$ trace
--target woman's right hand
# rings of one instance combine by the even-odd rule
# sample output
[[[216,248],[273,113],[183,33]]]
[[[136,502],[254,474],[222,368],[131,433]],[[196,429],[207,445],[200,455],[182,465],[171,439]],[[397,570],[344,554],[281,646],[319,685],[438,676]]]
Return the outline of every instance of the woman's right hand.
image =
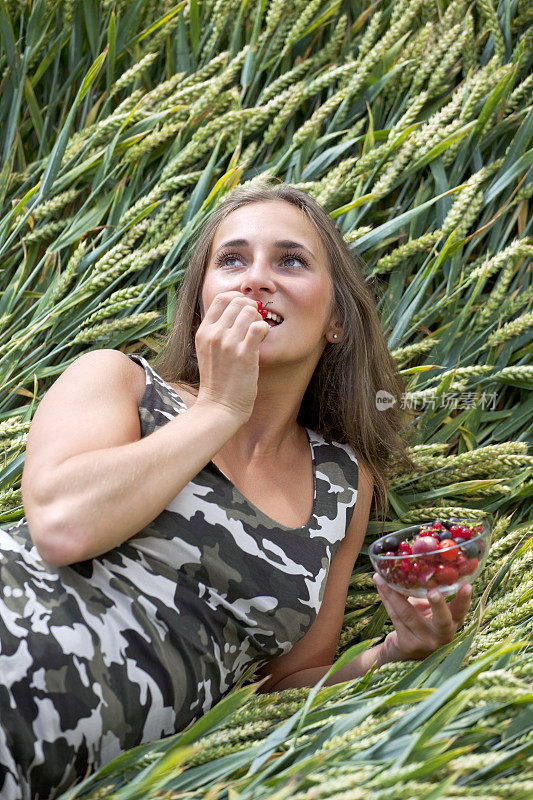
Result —
[[[197,402],[217,404],[233,412],[243,423],[249,419],[256,398],[259,372],[259,346],[268,334],[271,327],[262,317],[258,310],[258,303],[236,291],[229,291],[218,294],[212,301],[195,335],[196,350],[200,377],[200,383]]]

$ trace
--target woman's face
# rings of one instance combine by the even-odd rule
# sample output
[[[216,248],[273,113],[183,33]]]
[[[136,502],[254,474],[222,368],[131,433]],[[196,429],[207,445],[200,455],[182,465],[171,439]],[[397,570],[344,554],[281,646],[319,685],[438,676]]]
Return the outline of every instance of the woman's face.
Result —
[[[285,201],[266,201],[246,205],[230,213],[218,227],[210,251],[201,296],[204,314],[218,293],[235,290],[252,299],[261,301],[265,307],[283,317],[283,322],[271,329],[260,346],[261,361],[307,358],[313,356],[316,364],[327,342],[332,340],[333,327],[329,312],[333,289],[322,242],[314,226],[298,208]]]

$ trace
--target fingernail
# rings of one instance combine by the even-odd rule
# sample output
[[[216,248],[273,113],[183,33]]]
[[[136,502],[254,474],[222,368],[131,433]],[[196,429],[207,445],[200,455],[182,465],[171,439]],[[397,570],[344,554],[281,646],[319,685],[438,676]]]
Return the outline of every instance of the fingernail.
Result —
[[[440,599],[440,593],[435,589],[433,589],[428,592],[428,596],[431,601],[436,602]]]
[[[383,579],[379,574],[376,573],[373,575],[373,579],[376,584],[376,585],[380,587],[384,585],[385,581]]]

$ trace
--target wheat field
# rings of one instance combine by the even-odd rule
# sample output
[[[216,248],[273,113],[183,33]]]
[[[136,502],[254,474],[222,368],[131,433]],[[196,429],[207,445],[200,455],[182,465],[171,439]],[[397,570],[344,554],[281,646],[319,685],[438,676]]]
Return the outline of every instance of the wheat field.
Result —
[[[533,8],[528,0],[325,0],[217,0],[149,1],[0,0],[0,256],[0,437],[4,455],[0,478],[0,524],[14,524],[24,516],[20,485],[28,429],[38,403],[54,380],[82,353],[99,347],[156,357],[173,314],[191,237],[232,187],[271,177],[297,185],[324,206],[368,268],[365,277],[381,297],[378,310],[388,345],[404,377],[416,472],[390,474],[387,531],[434,517],[490,518],[494,525],[489,561],[476,584],[467,623],[451,644],[421,662],[390,663],[357,681],[261,694],[250,672],[228,696],[184,732],[130,751],[61,796],[61,800],[180,798],[219,800],[423,799],[525,800],[533,795],[533,555],[531,421],[533,415],[532,310],[533,78]],[[372,519],[350,585],[336,666],[393,629],[374,587],[367,547],[378,534],[378,520]]]

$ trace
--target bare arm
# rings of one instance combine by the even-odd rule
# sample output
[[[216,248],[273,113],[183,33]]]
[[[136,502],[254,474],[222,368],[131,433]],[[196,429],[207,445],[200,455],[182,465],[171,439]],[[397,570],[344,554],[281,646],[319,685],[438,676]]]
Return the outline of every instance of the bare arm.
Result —
[[[374,663],[379,667],[386,662],[383,658],[382,645],[377,645],[365,651],[338,670],[324,682],[323,686],[327,686],[361,677],[367,673]],[[329,670],[332,665],[328,665],[301,670],[286,677],[269,689],[270,692],[276,692],[291,688],[298,688],[315,685]]]
[[[255,671],[260,679],[268,677],[258,690],[259,693],[277,692],[291,688],[312,687],[328,672],[334,662],[345,613],[349,581],[366,533],[373,490],[373,481],[367,464],[359,457],[359,475],[357,500],[351,522],[332,562],[320,610],[310,629],[289,652],[269,660]],[[411,597],[407,598],[387,586],[377,573],[373,575],[380,596],[395,628],[383,641],[361,653],[330,676],[322,685],[327,686],[361,677],[375,664],[378,668],[387,663],[409,660],[420,660],[451,641],[458,628],[462,626],[470,604],[472,586],[464,585],[449,603],[439,591],[429,593],[428,599]]]
[[[259,689],[260,694],[287,688],[311,685],[318,680],[328,671],[336,653],[345,613],[348,588],[353,569],[365,537],[374,485],[370,469],[362,459],[358,458],[358,488],[355,508],[349,525],[330,566],[322,602],[317,616],[307,633],[286,653],[269,660],[256,671],[260,678],[269,677]],[[343,674],[353,668],[350,677],[356,677],[363,673],[367,664],[372,665],[373,652],[364,652],[359,659],[343,669]],[[335,672],[331,682],[349,679],[335,677],[339,674]]]
[[[60,566],[97,556],[119,545],[151,522],[232,437],[251,415],[256,397],[259,366],[259,346],[271,329],[259,314],[257,303],[234,291],[219,294],[212,302],[195,336],[200,376],[200,386],[195,404],[146,437],[139,438],[138,410],[131,384],[131,364],[125,356],[112,350],[82,356],[58,379],[38,408],[28,437],[29,461],[25,466],[21,487],[32,539],[43,559],[52,565]]]
[[[462,626],[471,601],[471,586],[468,584],[461,586],[456,596],[448,603],[440,592],[430,592],[427,599],[412,597],[408,599],[384,584],[378,584],[378,591],[395,626],[395,630],[388,634],[383,642],[365,651],[339,669],[323,683],[327,686],[362,676],[375,664],[379,667],[386,663],[409,660],[421,660],[444,645],[449,644],[458,628]],[[289,688],[295,688],[315,685],[329,670],[331,665],[300,670],[278,681],[269,691],[279,691]]]
[[[85,452],[69,458],[58,466],[47,481],[52,512],[46,529],[34,541],[43,559],[52,565],[61,566],[97,556],[122,543],[152,521],[235,433],[242,423],[233,415],[214,405],[198,403],[146,437],[128,444]]]

